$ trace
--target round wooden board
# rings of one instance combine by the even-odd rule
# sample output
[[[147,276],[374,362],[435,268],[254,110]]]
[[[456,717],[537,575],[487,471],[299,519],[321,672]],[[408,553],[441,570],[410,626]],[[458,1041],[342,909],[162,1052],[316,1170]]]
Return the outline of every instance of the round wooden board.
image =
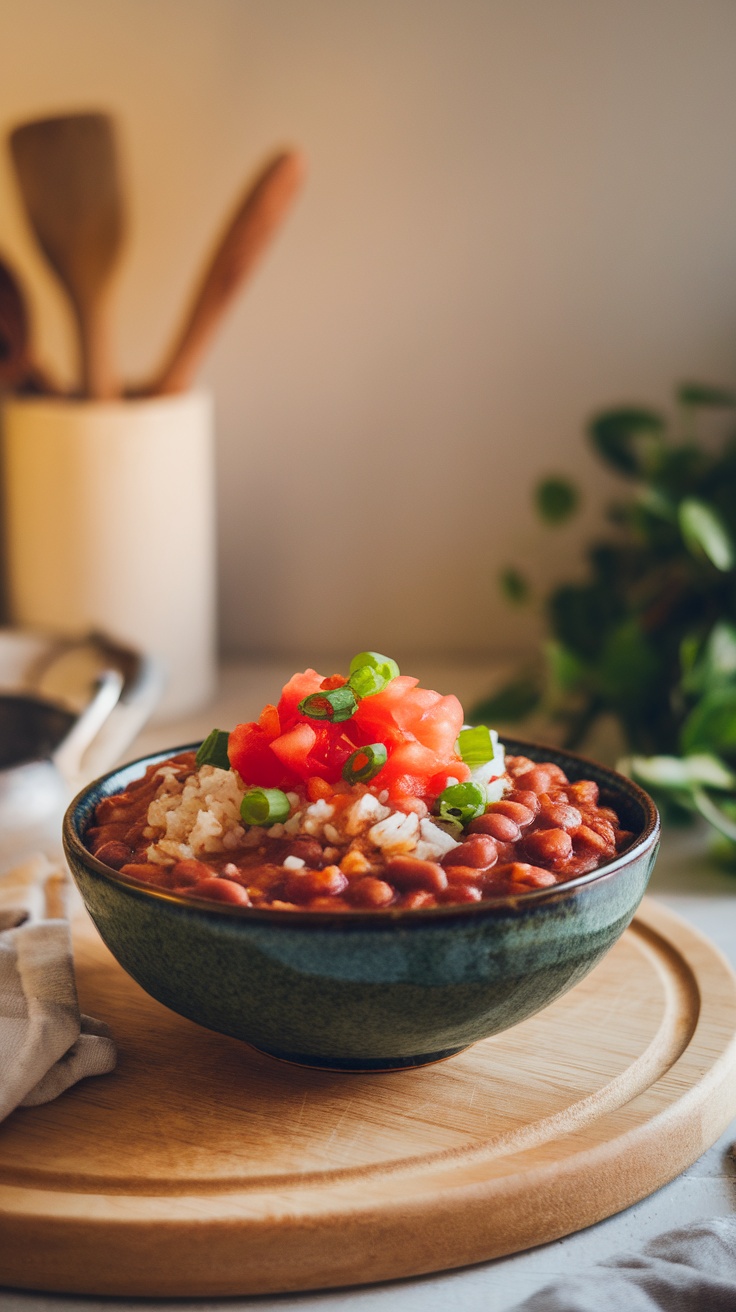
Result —
[[[111,1023],[120,1047],[116,1073],[84,1082],[47,1106],[17,1111],[0,1127],[0,1283],[27,1288],[119,1295],[210,1296],[298,1290],[386,1280],[482,1261],[563,1236],[621,1210],[676,1176],[714,1142],[736,1112],[736,976],[714,947],[674,915],[647,899],[630,930],[589,977],[544,1012],[444,1063],[413,1071],[364,1075],[320,1072],[282,1065],[178,1017],[147,997],[118,967],[87,922],[80,922],[76,956],[82,1009]]]

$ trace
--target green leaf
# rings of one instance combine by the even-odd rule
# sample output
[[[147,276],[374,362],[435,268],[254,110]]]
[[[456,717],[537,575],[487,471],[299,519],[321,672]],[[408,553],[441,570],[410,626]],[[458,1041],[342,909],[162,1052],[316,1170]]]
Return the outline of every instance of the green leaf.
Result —
[[[724,620],[716,623],[703,645],[691,636],[683,639],[680,650],[683,691],[692,695],[706,694],[715,688],[736,680],[736,626]]]
[[[584,679],[586,670],[585,664],[571,651],[561,643],[550,640],[544,644],[543,648],[551,683],[563,692],[569,692],[575,690]]]
[[[731,841],[736,842],[736,823],[733,818],[717,805],[705,790],[697,787],[693,792],[693,800],[698,811],[716,830]]]
[[[680,744],[683,754],[706,752],[728,756],[736,752],[736,686],[727,686],[715,689],[704,697],[691,712],[683,724],[680,735]]]
[[[549,601],[551,625],[554,636],[566,647],[584,660],[595,660],[605,643],[607,633],[620,621],[622,614],[621,603],[607,582],[584,585],[564,585],[555,591]]]
[[[736,785],[736,777],[723,761],[711,754],[703,753],[680,757],[662,755],[649,757],[635,756],[628,758],[627,766],[631,775],[646,786],[676,790],[691,789],[695,786],[704,786],[730,792]]]
[[[597,680],[601,691],[608,701],[621,708],[629,715],[638,707],[646,708],[651,698],[651,690],[661,676],[660,662],[655,651],[634,618],[621,623],[607,638],[597,665]]]
[[[736,393],[729,389],[706,384],[690,383],[684,383],[679,386],[676,394],[679,404],[693,406],[722,407],[731,407],[736,406]]]
[[[719,514],[705,502],[695,497],[689,497],[681,502],[679,509],[679,521],[681,533],[686,546],[692,555],[697,558],[705,557],[718,569],[724,572],[734,568],[734,545],[729,532]]]
[[[606,412],[594,418],[589,425],[589,435],[600,456],[619,472],[629,475],[642,473],[653,465],[660,452],[665,426],[663,418],[655,412],[636,408],[622,408],[617,410]]]
[[[535,493],[535,501],[538,512],[543,520],[552,525],[560,524],[570,519],[578,508],[580,499],[578,490],[570,481],[557,477],[550,477],[541,481],[537,486]]]
[[[527,580],[515,567],[508,567],[502,571],[499,577],[499,583],[502,593],[511,604],[522,605],[529,600],[531,590]]]
[[[467,715],[471,723],[510,723],[523,719],[537,707],[541,698],[541,689],[537,680],[531,676],[523,676],[510,682],[486,699],[475,705]]]
[[[638,506],[651,516],[669,523],[677,523],[677,508],[672,500],[659,488],[652,484],[643,484],[635,490],[635,499]]]

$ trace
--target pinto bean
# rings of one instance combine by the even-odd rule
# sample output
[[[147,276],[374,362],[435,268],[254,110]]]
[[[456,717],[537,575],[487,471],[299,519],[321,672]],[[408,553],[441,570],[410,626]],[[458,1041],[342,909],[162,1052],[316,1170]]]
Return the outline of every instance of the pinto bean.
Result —
[[[189,896],[209,901],[225,903],[224,904],[250,906],[251,902],[247,891],[243,886],[225,878],[211,877],[186,890]]]
[[[349,902],[357,906],[368,908],[377,908],[386,906],[393,902],[395,896],[394,889],[386,881],[370,876],[356,880],[351,883],[346,894]]]
[[[525,837],[523,844],[523,852],[533,863],[557,869],[561,868],[573,853],[573,842],[569,833],[561,828],[550,828],[535,831]]]
[[[446,869],[451,866],[468,866],[472,868],[486,869],[495,864],[498,858],[498,850],[494,839],[487,833],[473,831],[466,840],[443,856],[442,863]]]
[[[348,887],[348,879],[337,866],[328,866],[320,870],[291,871],[286,879],[285,888],[285,895],[287,899],[303,905],[318,897],[340,895]]]
[[[535,815],[539,812],[540,807],[539,796],[534,791],[515,788],[502,800],[509,801],[522,805],[529,810]]]
[[[124,793],[101,799],[95,810],[95,820],[97,825],[103,825],[111,823],[130,822],[130,812],[136,804],[137,799]]]
[[[213,878],[214,874],[213,869],[203,862],[195,859],[184,859],[176,862],[172,868],[172,875],[178,880],[185,884]]]
[[[447,867],[448,886],[452,887],[464,883],[470,883],[482,885],[488,873],[487,869],[473,867],[461,865],[451,865]]]
[[[171,867],[159,866],[138,862],[129,862],[120,868],[121,873],[131,878],[155,885],[162,885],[168,887],[171,876]]]
[[[404,894],[400,904],[402,908],[409,909],[418,909],[437,905],[437,900],[435,895],[427,890],[421,889],[414,889]]]
[[[599,814],[591,817],[586,817],[586,826],[598,834],[602,837],[608,846],[615,848],[616,836],[616,830],[610,820]]]
[[[296,837],[288,846],[288,854],[303,860],[308,867],[315,870],[321,869],[325,863],[323,847],[316,838],[309,837]]]
[[[470,822],[469,831],[473,834],[489,836],[500,841],[513,843],[519,839],[521,831],[518,824],[507,816],[490,811],[486,812]]]
[[[503,887],[511,885],[510,891],[514,892],[516,886],[526,885],[534,887],[543,886],[550,886],[557,883],[557,879],[553,873],[525,862],[517,861],[507,863],[494,869],[492,882],[488,885],[486,895],[491,897],[497,885]]]
[[[448,880],[444,869],[435,862],[422,860],[409,856],[395,856],[387,862],[385,871],[386,877],[396,888],[402,891],[416,889],[437,893],[447,887]]]
[[[515,863],[513,879],[515,883],[532,887],[551,887],[557,883],[557,879],[552,872],[539,867],[522,863]]]
[[[577,829],[582,822],[582,814],[576,807],[558,800],[553,800],[547,795],[541,795],[540,804],[539,824],[549,828],[557,828],[569,831]]]
[[[531,794],[535,798],[536,804],[533,808],[522,803],[508,799],[503,799],[488,806],[486,814],[500,815],[509,818],[521,829],[526,827],[532,823],[539,809],[539,804],[535,794]]]
[[[599,787],[593,780],[583,780],[571,784],[568,788],[568,792],[571,802],[576,805],[589,805],[593,806],[597,805],[599,794]]]
[[[350,910],[349,904],[342,897],[338,896],[326,897],[328,896],[320,896],[308,903],[306,909],[312,911],[324,910],[327,911],[346,911]]]
[[[102,844],[107,842],[118,841],[124,842],[126,833],[130,826],[129,817],[125,822],[111,823],[101,826],[93,826],[87,829],[85,836],[85,844],[95,855]]]
[[[124,842],[112,840],[103,843],[94,849],[94,854],[101,861],[116,870],[120,870],[125,864],[130,862],[134,854],[132,849]]]
[[[576,853],[594,853],[599,859],[605,856],[613,856],[615,849],[615,844],[588,825],[583,824],[575,831],[573,836]]]
[[[550,762],[534,765],[532,769],[518,776],[515,781],[518,788],[533,791],[539,794],[548,793],[554,789],[558,789],[568,785],[567,777],[560,767]]]
[[[437,894],[437,903],[459,904],[463,903],[478,902],[482,899],[483,894],[481,888],[476,883],[454,882],[449,885],[447,889]]]

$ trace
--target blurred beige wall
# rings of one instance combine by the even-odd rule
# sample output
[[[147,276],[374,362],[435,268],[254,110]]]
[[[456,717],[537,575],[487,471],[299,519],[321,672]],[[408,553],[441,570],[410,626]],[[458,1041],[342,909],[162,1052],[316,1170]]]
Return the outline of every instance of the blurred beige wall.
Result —
[[[505,653],[531,643],[537,631],[533,618],[509,613],[496,588],[497,567],[508,560],[527,565],[541,586],[579,567],[580,552],[612,487],[583,446],[582,423],[592,409],[620,401],[668,404],[671,382],[684,376],[733,383],[736,377],[736,5],[727,0],[25,0],[1,0],[1,126],[45,112],[107,106],[119,114],[127,164],[133,229],[116,301],[119,355],[131,378],[150,370],[169,338],[200,260],[249,173],[278,144],[299,143],[311,159],[306,196],[226,324],[202,375],[217,401],[221,628],[225,650],[292,653],[316,661],[322,651],[370,646],[395,653]],[[28,276],[42,355],[69,375],[72,358],[67,308],[24,231],[6,153],[0,161],[0,245]],[[586,513],[576,525],[551,533],[536,525],[528,496],[533,481],[551,469],[577,475],[586,490]]]

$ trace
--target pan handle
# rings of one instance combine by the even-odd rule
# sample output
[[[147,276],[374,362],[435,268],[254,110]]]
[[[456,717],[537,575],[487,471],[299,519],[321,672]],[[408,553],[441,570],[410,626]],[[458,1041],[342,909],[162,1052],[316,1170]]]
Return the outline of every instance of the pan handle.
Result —
[[[53,762],[67,783],[73,784],[80,773],[84,754],[119,701],[124,685],[124,677],[118,669],[107,669],[101,674],[93,697],[52,756]]]

